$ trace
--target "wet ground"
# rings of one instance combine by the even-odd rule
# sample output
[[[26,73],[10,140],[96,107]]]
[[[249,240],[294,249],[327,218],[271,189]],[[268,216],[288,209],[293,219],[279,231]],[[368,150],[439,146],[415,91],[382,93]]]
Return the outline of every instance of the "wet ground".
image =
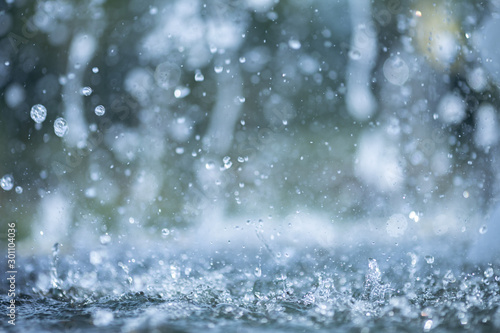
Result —
[[[133,247],[99,249],[63,255],[56,248],[52,256],[24,258],[19,269],[16,325],[13,331],[24,332],[147,332],[151,331],[186,332],[210,331],[215,332],[307,332],[311,331],[340,332],[493,332],[500,329],[500,270],[498,264],[471,264],[461,255],[465,245],[452,239],[442,240],[440,244],[455,244],[437,251],[431,244],[410,244],[386,247],[348,246],[341,248],[306,248],[292,252],[280,252],[270,244],[262,243],[261,247],[233,249],[222,246],[207,250],[160,249],[141,251]],[[2,304],[7,305],[6,293],[2,292]],[[11,328],[3,320],[2,327]]]

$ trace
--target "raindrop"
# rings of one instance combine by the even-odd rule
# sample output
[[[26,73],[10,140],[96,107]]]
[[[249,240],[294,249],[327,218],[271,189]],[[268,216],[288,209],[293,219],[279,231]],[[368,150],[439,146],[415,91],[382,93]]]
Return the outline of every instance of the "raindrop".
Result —
[[[175,150],[176,153],[180,155],[184,153],[185,149],[182,147],[177,147]]]
[[[434,257],[430,255],[428,255],[424,257],[428,265],[429,264],[433,264],[434,262]]]
[[[23,193],[23,188],[20,186],[16,186],[15,190],[17,194],[19,194]]]
[[[154,73],[154,78],[158,86],[164,89],[168,89],[174,87],[179,82],[181,75],[181,71],[179,67],[175,64],[169,62],[165,62],[158,65]]]
[[[93,73],[98,73],[99,72],[99,68],[97,67],[93,67],[92,70]]]
[[[31,118],[37,123],[42,123],[46,118],[47,113],[47,109],[43,105],[39,104],[35,104],[37,105],[32,106],[30,114]]]
[[[431,330],[433,322],[432,320],[427,320],[424,325],[424,331],[427,332]]]
[[[100,105],[96,106],[94,111],[97,116],[103,116],[105,114],[105,110],[106,111],[104,106],[103,105]]]
[[[162,236],[166,237],[167,236],[170,234],[170,230],[166,228],[164,228],[160,231],[162,232]]]
[[[397,56],[389,57],[385,62],[383,66],[383,72],[386,79],[391,83],[395,85],[402,85],[408,80],[409,76],[409,68],[405,61],[401,57]]]
[[[445,285],[449,283],[453,283],[456,282],[456,279],[452,271],[450,270],[449,269],[443,278],[443,282]]]
[[[480,235],[481,234],[485,234],[487,231],[487,227],[486,225],[482,225],[479,230]]]
[[[215,167],[215,163],[212,161],[210,161],[205,164],[205,168],[209,170],[213,169]]]
[[[493,276],[494,275],[494,271],[492,267],[487,268],[484,272],[484,276],[487,278],[489,278]]]
[[[110,243],[111,242],[111,238],[107,233],[105,234],[100,236],[100,242],[102,245],[106,245]]]
[[[183,98],[189,95],[190,93],[190,89],[186,87],[179,87],[175,89],[174,94],[175,98]]]
[[[87,86],[82,88],[81,93],[85,96],[89,96],[91,95],[93,91],[91,87],[90,87]]]
[[[0,180],[0,185],[5,191],[9,191],[13,188],[14,184],[14,179],[12,175],[8,174],[6,175],[4,175]]]
[[[215,73],[219,74],[220,73],[223,71],[223,67],[221,66],[215,66],[214,69]]]
[[[54,133],[59,137],[63,137],[68,131],[68,126],[67,122],[64,118],[58,117],[54,122]]]
[[[288,43],[289,47],[292,49],[297,50],[301,48],[301,44],[300,41],[294,39],[290,39]]]
[[[200,72],[202,71],[197,70],[199,71],[196,71],[195,76],[195,81],[199,82],[204,81],[204,75]]]
[[[254,273],[256,277],[261,277],[262,273],[262,272],[260,267],[256,267]]]

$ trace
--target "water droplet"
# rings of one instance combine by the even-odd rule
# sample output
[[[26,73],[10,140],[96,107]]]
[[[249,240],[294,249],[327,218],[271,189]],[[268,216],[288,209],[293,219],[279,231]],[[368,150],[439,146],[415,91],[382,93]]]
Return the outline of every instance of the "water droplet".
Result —
[[[181,75],[181,70],[179,66],[173,63],[165,62],[158,65],[155,70],[154,74],[154,78],[158,86],[164,89],[168,89],[174,87],[179,82]]]
[[[92,70],[93,73],[98,73],[99,72],[99,68],[97,67],[93,67]]]
[[[190,89],[186,87],[179,87],[175,89],[174,94],[175,98],[183,98],[189,95],[190,93]]]
[[[434,257],[430,255],[428,255],[423,258],[426,260],[427,264],[433,264],[434,262]]]
[[[195,81],[200,82],[204,81],[204,75],[200,72],[202,71],[197,70],[199,71],[196,71],[195,76]]]
[[[68,131],[68,126],[67,122],[64,118],[58,117],[54,122],[54,133],[59,137],[63,137]]]
[[[220,73],[223,71],[223,67],[221,66],[215,66],[214,69],[215,73],[219,74]]]
[[[17,194],[19,194],[23,193],[23,188],[20,186],[16,186],[15,190]]]
[[[91,87],[90,87],[87,86],[82,88],[81,93],[85,96],[89,96],[91,95],[93,91]]]
[[[357,60],[361,58],[361,52],[360,54],[359,50],[350,50],[348,54],[351,59],[353,60]]]
[[[102,245],[106,245],[110,243],[111,242],[111,238],[107,233],[105,234],[100,236],[100,242]]]
[[[210,161],[205,164],[205,168],[209,170],[213,169],[215,167],[215,163],[212,161]]]
[[[94,111],[97,116],[103,116],[105,114],[105,110],[106,111],[104,106],[103,105],[100,105],[96,106]]]
[[[485,234],[487,231],[487,227],[486,225],[482,225],[479,230],[480,235],[481,234]]]
[[[443,282],[446,286],[448,283],[452,283],[456,282],[456,279],[452,271],[450,270],[449,269],[443,278]]]
[[[177,266],[171,265],[170,266],[170,273],[172,278],[174,279],[178,279],[180,276],[180,270]]]
[[[151,7],[149,11],[150,15],[156,15],[158,12],[158,8],[153,6],[154,7]]]
[[[254,273],[256,277],[261,277],[262,273],[262,272],[260,267],[256,267]]]
[[[170,230],[166,228],[164,228],[160,231],[162,232],[162,236],[166,237],[167,236],[170,234]]]
[[[301,44],[300,41],[294,39],[290,39],[288,43],[289,47],[292,49],[297,50],[301,48]]]
[[[182,147],[177,147],[175,150],[176,153],[179,154],[179,155],[184,153],[185,149]]]
[[[0,180],[0,185],[5,191],[9,191],[13,188],[14,184],[14,179],[12,175],[8,174],[6,175],[4,175]]]
[[[240,63],[245,63],[246,62],[246,58],[244,57],[240,57],[239,60]]]
[[[427,320],[424,325],[424,331],[427,332],[431,330],[433,322],[432,320]]]
[[[492,267],[487,268],[484,272],[484,276],[487,278],[489,278],[493,276],[494,275],[494,271]]]
[[[30,114],[31,118],[37,123],[42,123],[46,118],[47,113],[47,109],[43,105],[39,104],[35,104],[37,105],[32,106]]]

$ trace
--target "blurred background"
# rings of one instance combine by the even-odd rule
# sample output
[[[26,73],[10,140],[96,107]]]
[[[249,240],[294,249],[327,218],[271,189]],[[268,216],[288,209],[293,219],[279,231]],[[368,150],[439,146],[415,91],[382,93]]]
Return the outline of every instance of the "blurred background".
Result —
[[[308,225],[308,214],[328,225],[343,227],[372,225],[397,238],[411,228],[421,235],[476,234],[498,197],[498,85],[500,81],[499,1],[423,1],[236,0],[121,1],[7,0],[0,4],[0,208],[3,222],[17,221],[18,239],[27,249],[48,251],[55,242],[69,244],[118,241],[125,236],[172,239],[215,221],[295,221],[298,215]],[[0,232],[5,240],[7,227]]]

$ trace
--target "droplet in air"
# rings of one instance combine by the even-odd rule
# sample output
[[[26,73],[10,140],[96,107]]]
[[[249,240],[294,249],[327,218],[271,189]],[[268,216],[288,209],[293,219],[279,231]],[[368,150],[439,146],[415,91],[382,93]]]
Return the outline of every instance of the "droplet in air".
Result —
[[[59,137],[63,137],[68,131],[68,126],[67,122],[64,118],[58,117],[54,122],[54,133]]]
[[[424,325],[424,331],[427,332],[431,330],[433,322],[432,320],[427,320]]]
[[[215,73],[219,74],[220,73],[223,71],[223,67],[221,66],[215,66],[214,69]]]
[[[166,237],[167,236],[170,234],[170,230],[166,228],[163,228],[161,232],[162,232],[162,236]]]
[[[204,81],[204,75],[200,72],[202,71],[197,70],[195,74],[195,81],[199,82]]]
[[[482,225],[479,230],[480,235],[481,234],[485,234],[487,231],[487,227],[486,225]]]
[[[487,268],[484,272],[484,276],[487,278],[489,278],[493,276],[494,275],[494,271],[492,267]]]
[[[210,161],[205,164],[205,168],[209,170],[213,169],[215,167],[215,163],[211,161]]]
[[[17,194],[22,194],[23,192],[23,188],[20,186],[16,186],[15,190]]]
[[[9,191],[13,188],[14,184],[14,179],[12,175],[8,174],[6,175],[4,175],[0,180],[0,185],[4,191]]]
[[[401,57],[397,56],[392,56],[386,60],[383,66],[383,72],[386,79],[392,84],[401,86],[408,80],[409,76],[409,68],[405,61]]]
[[[43,105],[39,104],[35,104],[37,105],[32,106],[30,114],[31,118],[37,123],[42,123],[46,118],[47,113],[47,109]]]
[[[189,95],[190,93],[190,89],[187,87],[179,87],[175,89],[174,94],[175,98],[183,98]]]
[[[98,73],[99,72],[99,68],[97,67],[93,67],[92,70],[93,73]]]
[[[428,255],[424,257],[428,265],[429,264],[433,264],[434,262],[434,257],[430,255]]]
[[[85,86],[87,87],[83,87],[81,91],[82,95],[86,96],[90,96],[91,95],[93,91],[91,87]]]
[[[104,106],[103,105],[100,105],[96,106],[94,111],[97,116],[103,116],[105,114],[105,110],[106,111]]]
[[[292,49],[297,50],[301,48],[301,44],[299,40],[291,39],[290,39],[288,43],[289,47]]]
[[[154,78],[158,86],[164,89],[168,89],[174,87],[179,82],[181,75],[181,70],[178,65],[169,62],[165,62],[158,65],[155,70],[154,74]]]
[[[262,272],[260,267],[256,267],[254,273],[256,277],[261,277],[262,273]]]

